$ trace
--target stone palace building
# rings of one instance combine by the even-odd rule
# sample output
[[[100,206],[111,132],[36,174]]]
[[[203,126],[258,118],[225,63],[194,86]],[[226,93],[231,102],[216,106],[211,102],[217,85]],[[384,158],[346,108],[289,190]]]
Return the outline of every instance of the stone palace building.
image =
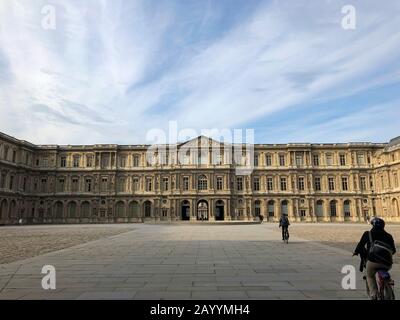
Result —
[[[153,159],[146,157],[149,145],[35,145],[0,133],[0,224],[33,223],[83,223],[173,221],[181,220],[194,221],[204,219],[209,221],[222,220],[239,220],[254,221],[262,213],[267,221],[277,221],[282,213],[287,213],[291,221],[349,221],[353,222],[362,221],[374,215],[380,216],[389,221],[400,221],[400,189],[399,185],[400,165],[400,136],[387,143],[287,144],[255,144],[251,153],[244,148],[239,161],[232,161],[232,145],[201,136],[184,144],[164,146],[165,152],[152,152]],[[189,145],[182,158],[177,154]],[[253,170],[237,170],[240,165]]]

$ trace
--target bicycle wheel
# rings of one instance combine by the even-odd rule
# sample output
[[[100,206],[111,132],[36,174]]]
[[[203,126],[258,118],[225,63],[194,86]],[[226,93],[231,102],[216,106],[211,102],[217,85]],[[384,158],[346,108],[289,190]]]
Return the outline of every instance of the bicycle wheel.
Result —
[[[395,296],[394,294],[393,287],[386,281],[385,280],[383,291],[383,296],[384,300],[395,300]]]

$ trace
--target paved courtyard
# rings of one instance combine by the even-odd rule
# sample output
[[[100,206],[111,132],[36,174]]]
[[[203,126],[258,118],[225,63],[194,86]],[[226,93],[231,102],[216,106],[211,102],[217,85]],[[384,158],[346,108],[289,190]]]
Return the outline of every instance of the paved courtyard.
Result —
[[[361,274],[357,271],[357,290],[342,290],[341,285],[342,275],[341,270],[344,265],[354,265],[358,271],[359,259],[351,256],[351,250],[367,225],[292,224],[290,244],[283,244],[280,240],[280,231],[276,224],[228,225],[191,225],[182,223],[167,225],[140,224],[96,226],[36,226],[1,228],[0,234],[13,232],[18,242],[18,234],[32,232],[37,228],[45,228],[41,233],[44,237],[49,234],[64,233],[64,250],[55,245],[54,251],[45,253],[36,249],[35,256],[20,260],[22,256],[18,251],[14,262],[0,264],[0,299],[193,299],[367,299]],[[56,270],[56,289],[48,291],[41,288],[41,270],[44,265],[53,265]],[[96,234],[96,228],[108,228],[113,231],[109,235],[105,232],[96,236],[97,241],[89,238],[79,238],[79,244],[67,242],[69,231],[78,238],[79,232]],[[400,269],[397,263],[391,272],[395,280],[400,279]],[[37,237],[31,236],[32,244],[26,243],[27,248],[35,246]],[[389,226],[394,234],[400,230],[400,226]],[[4,247],[0,247],[0,260],[3,256]],[[397,285],[396,294],[400,295]],[[43,246],[43,240],[38,246]]]

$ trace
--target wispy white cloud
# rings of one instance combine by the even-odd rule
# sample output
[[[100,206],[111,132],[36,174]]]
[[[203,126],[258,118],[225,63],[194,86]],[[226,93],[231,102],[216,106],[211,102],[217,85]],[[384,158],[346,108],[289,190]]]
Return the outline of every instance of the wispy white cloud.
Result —
[[[346,31],[341,28],[342,8],[346,1],[295,2],[269,1],[254,2],[251,10],[241,10],[240,2],[234,2],[238,13],[231,25],[225,22],[224,12],[232,3],[194,2],[186,7],[180,2],[140,1],[100,1],[96,2],[56,1],[57,27],[56,31],[42,30],[40,9],[47,1],[9,1],[0,3],[0,123],[2,130],[28,140],[43,143],[87,143],[102,142],[135,143],[144,142],[146,131],[152,128],[166,128],[169,120],[177,120],[180,127],[205,128],[247,127],[259,119],[287,112],[297,112],[294,107],[348,96],[348,104],[352,103],[352,95],[360,93],[367,96],[370,89],[399,82],[400,66],[400,3],[391,0],[384,5],[371,1],[352,1],[357,10],[357,29]],[[333,125],[342,127],[337,115],[347,112],[342,109],[303,137],[312,142],[323,136],[353,140],[375,136],[366,134],[365,127],[358,126],[341,137],[336,131],[324,129]],[[386,116],[396,111],[398,94],[388,98],[397,102],[385,104]],[[374,125],[368,118],[368,113],[355,114],[365,123]],[[282,132],[275,138],[292,140],[293,136]],[[377,139],[385,135],[375,126],[373,132]],[[382,123],[395,121],[391,116],[387,119],[381,116]]]

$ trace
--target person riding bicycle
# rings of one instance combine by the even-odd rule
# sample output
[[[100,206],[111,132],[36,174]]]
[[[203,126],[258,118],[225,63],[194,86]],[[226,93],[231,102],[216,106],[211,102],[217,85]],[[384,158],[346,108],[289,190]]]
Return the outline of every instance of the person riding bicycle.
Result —
[[[360,255],[361,259],[367,261],[366,266],[366,278],[370,293],[371,299],[377,299],[378,290],[375,275],[378,270],[390,270],[393,264],[392,255],[395,254],[396,250],[392,235],[388,233],[384,230],[385,226],[384,220],[380,218],[375,217],[371,220],[372,230],[364,232],[353,254],[353,255]],[[378,245],[376,246],[374,241],[379,241]],[[374,249],[370,249],[374,244]]]
[[[283,228],[282,229],[282,239],[284,242],[285,238],[285,230],[289,236],[288,228],[290,224],[287,214],[283,214],[280,219],[279,222],[279,227]]]

